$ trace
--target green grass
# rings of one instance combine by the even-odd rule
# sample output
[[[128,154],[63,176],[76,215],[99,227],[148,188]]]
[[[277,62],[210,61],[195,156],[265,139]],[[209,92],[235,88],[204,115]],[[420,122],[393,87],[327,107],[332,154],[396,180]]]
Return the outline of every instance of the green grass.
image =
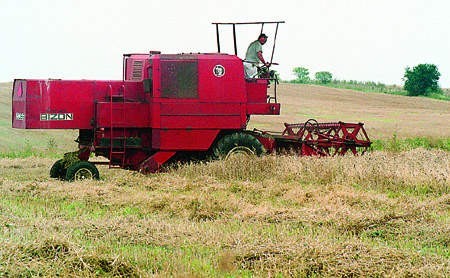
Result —
[[[14,129],[11,127],[12,123],[11,116],[11,93],[12,83],[0,83],[0,157],[27,157],[31,156],[48,157],[48,156],[55,157],[62,155],[65,152],[75,150],[77,146],[74,141],[77,137],[77,131],[71,130],[32,130]]]
[[[437,149],[446,151],[450,151],[450,138],[430,138],[426,137],[406,138],[399,138],[394,134],[391,139],[385,140],[381,140],[375,139],[370,147],[371,151],[392,151],[397,152],[406,151],[418,148],[433,149]]]
[[[450,101],[450,94],[447,92],[443,92],[445,93],[431,93],[426,96],[425,97],[441,100]]]
[[[44,149],[39,150],[31,144],[29,140],[25,139],[23,147],[20,148],[20,150],[12,150],[4,151],[0,153],[0,158],[16,158],[35,157],[55,157],[55,152],[53,148],[50,148],[46,150]]]
[[[72,130],[58,131],[53,130],[49,131],[35,130],[24,130],[12,129],[9,124],[5,126],[0,126],[0,138],[2,138],[0,145],[0,158],[5,157],[13,158],[18,157],[28,157],[32,156],[43,157],[60,157],[64,152],[72,151],[77,149],[77,145],[74,141],[77,137],[77,132]]]
[[[382,83],[373,82],[369,81],[365,82],[352,80],[348,81],[344,80],[334,80],[329,83],[320,83],[316,81],[312,80],[309,84],[313,84],[327,87],[352,90],[370,93],[380,93],[396,95],[403,96],[408,96],[408,92],[400,86],[394,85],[386,85]],[[426,95],[418,96],[419,97],[436,99],[439,100],[450,101],[450,94],[446,88],[440,93],[431,93]],[[295,81],[291,81],[291,83],[295,83]]]
[[[384,140],[378,139],[372,140],[372,144],[369,150],[370,152],[375,151],[384,151],[399,152],[406,151],[418,148],[424,148],[429,150],[434,149],[448,151],[450,151],[450,138],[431,138],[427,137],[405,138],[398,138],[395,134],[389,139]],[[18,158],[37,157],[58,158],[62,157],[64,151],[54,148],[53,138],[50,138],[46,148],[40,149],[38,147],[34,146],[26,140],[24,145],[20,150],[1,152],[0,154],[0,158]]]

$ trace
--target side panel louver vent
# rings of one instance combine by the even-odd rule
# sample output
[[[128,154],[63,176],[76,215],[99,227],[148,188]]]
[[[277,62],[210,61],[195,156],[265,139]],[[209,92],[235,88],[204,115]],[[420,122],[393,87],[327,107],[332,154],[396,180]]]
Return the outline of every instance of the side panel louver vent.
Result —
[[[136,80],[137,81],[142,80],[143,76],[143,70],[142,72],[143,66],[143,61],[138,60],[134,60],[132,66],[132,80]]]

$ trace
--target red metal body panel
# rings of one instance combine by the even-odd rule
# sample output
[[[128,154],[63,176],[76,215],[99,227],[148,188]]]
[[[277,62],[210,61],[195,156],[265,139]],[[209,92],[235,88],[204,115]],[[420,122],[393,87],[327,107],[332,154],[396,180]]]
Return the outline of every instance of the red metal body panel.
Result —
[[[268,104],[269,96],[261,92],[267,92],[268,82],[270,82],[266,79],[253,79],[246,82],[247,98],[247,114],[250,115],[252,114],[257,115],[280,115],[280,104],[275,102],[269,103]]]
[[[96,124],[97,128],[107,128],[113,126],[113,127],[130,128],[146,128],[150,127],[151,119],[150,106],[148,103],[136,102],[113,102],[111,108],[111,102],[98,102],[96,105],[96,116],[95,114]],[[110,113],[112,108],[112,114]]]
[[[161,152],[157,152],[143,161],[139,166],[139,170],[143,173],[150,173],[158,171],[163,164],[167,161],[173,156],[174,156],[176,152],[164,151],[159,151]]]
[[[53,80],[15,80],[14,84],[13,101],[13,116],[23,112],[24,118],[13,117],[13,127],[36,129],[52,129],[63,128],[67,129],[76,128],[91,128],[90,121],[92,117],[94,109],[93,82],[80,82]],[[20,94],[20,87],[27,89],[22,91],[22,94]]]
[[[225,103],[245,103],[247,100],[247,96],[245,80],[243,77],[244,70],[242,61],[238,57],[229,55],[219,55],[221,56],[210,54],[212,55],[199,55],[199,97],[202,101],[210,103],[218,102]],[[222,66],[224,70],[224,75],[220,77],[214,76],[214,68],[217,66]]]
[[[278,103],[263,103],[259,104],[255,103],[250,103],[248,104],[247,105],[247,112],[250,116],[251,114],[256,115],[279,115],[280,113],[280,104]]]
[[[92,129],[94,126],[94,114],[96,102],[104,102],[110,100],[112,96],[123,97],[124,91],[128,98],[139,100],[144,98],[141,82],[105,81],[99,81],[83,80],[79,81],[65,80],[15,80],[14,84],[12,112],[14,116],[12,120],[12,126],[16,128],[39,129]],[[139,118],[134,121],[134,126],[143,126],[138,122],[142,120]],[[135,107],[130,107],[132,112]]]
[[[172,129],[162,129],[152,129],[152,145],[153,149],[161,150],[192,151],[202,151],[208,150],[211,145],[214,141],[220,131],[219,129],[208,129],[202,130],[198,129],[194,130]]]
[[[240,103],[194,103],[190,104],[180,103],[161,103],[160,118],[161,128],[178,129],[238,129],[242,128],[241,105]]]
[[[27,121],[28,117],[26,116],[27,112],[27,84],[25,80],[15,80],[13,85],[12,102],[12,128],[18,128],[27,129]]]
[[[267,102],[267,94],[262,94],[261,92],[267,89],[267,80],[263,79],[255,79],[250,81],[246,83],[247,95],[248,103],[263,103]]]

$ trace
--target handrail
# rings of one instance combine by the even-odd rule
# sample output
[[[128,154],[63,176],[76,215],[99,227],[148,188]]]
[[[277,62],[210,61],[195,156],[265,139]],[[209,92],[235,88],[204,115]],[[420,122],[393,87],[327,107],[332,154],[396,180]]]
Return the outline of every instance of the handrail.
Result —
[[[113,123],[112,125],[113,119],[113,98],[112,85],[110,84],[108,84],[108,91],[110,98],[110,142],[109,165],[111,165],[112,156],[113,146]]]

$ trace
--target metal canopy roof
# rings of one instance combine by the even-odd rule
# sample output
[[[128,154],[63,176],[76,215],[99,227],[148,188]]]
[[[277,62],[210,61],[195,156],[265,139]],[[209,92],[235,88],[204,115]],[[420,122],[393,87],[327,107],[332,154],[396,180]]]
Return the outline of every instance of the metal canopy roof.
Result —
[[[274,39],[272,52],[271,56],[270,63],[272,63],[274,51],[275,50],[276,40],[278,29],[279,24],[284,23],[286,22],[284,21],[258,21],[254,22],[213,22],[212,24],[216,25],[216,31],[217,45],[218,53],[220,53],[221,52],[220,47],[220,36],[219,25],[232,25],[233,30],[233,34],[234,50],[236,57],[237,55],[237,50],[236,29],[236,25],[261,25],[261,30],[260,34],[263,33],[264,25],[267,24],[276,24],[276,27]]]

